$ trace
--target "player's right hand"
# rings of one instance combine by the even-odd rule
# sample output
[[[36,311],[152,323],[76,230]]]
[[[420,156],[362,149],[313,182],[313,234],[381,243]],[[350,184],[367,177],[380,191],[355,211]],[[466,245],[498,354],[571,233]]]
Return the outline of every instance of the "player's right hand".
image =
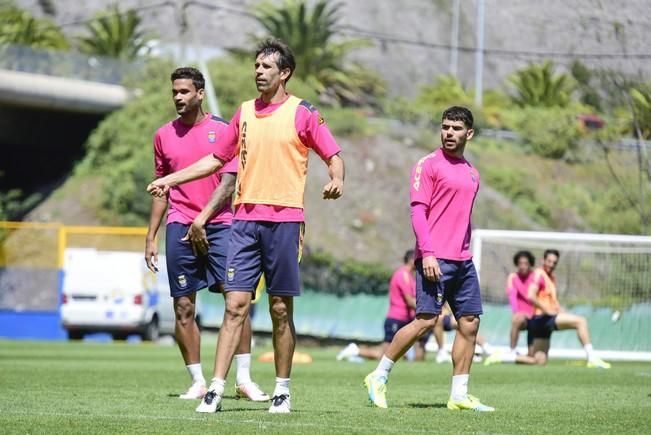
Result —
[[[441,278],[442,274],[439,263],[435,256],[425,256],[422,261],[423,269],[424,274],[425,278],[431,281],[436,282]]]
[[[145,250],[145,259],[148,269],[154,273],[158,272],[158,250],[157,245],[155,240],[147,240]]]
[[[190,226],[186,235],[182,239],[182,241],[190,241],[192,246],[193,254],[196,256],[204,256],[208,254],[209,250],[209,243],[207,239],[207,235],[205,229],[204,223],[199,221],[195,219]]]
[[[167,183],[163,177],[155,180],[150,183],[147,187],[148,193],[155,197],[164,197],[168,194],[170,187]]]

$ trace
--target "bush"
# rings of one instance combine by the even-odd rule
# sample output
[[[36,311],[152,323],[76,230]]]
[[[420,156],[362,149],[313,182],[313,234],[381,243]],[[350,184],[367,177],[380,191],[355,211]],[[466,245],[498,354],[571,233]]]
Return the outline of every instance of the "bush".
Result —
[[[336,260],[330,255],[321,251],[316,251],[305,255],[302,260],[301,267],[302,280],[305,287],[318,292],[322,292],[342,296],[361,293],[376,295],[384,295],[388,294],[389,281],[392,274],[391,270],[379,264],[361,262],[353,259]]]
[[[577,116],[580,112],[573,108],[564,108],[524,107],[505,114],[505,119],[508,126],[519,134],[524,145],[540,156],[555,159],[560,159],[568,156],[577,151],[582,134]]]

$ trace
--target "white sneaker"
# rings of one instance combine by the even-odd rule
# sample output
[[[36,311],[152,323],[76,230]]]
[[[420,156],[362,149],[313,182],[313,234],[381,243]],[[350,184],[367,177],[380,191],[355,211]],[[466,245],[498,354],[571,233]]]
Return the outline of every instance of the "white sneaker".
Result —
[[[446,351],[439,351],[437,354],[436,358],[436,362],[439,364],[447,363],[451,363],[452,359],[450,353]]]
[[[203,398],[207,391],[205,383],[196,382],[191,385],[187,391],[179,396],[180,399],[189,400],[194,400]]]
[[[336,359],[338,361],[352,357],[358,356],[359,354],[359,346],[354,343],[349,343],[346,347],[337,354]]]
[[[283,394],[279,395],[275,395],[272,399],[272,403],[269,409],[269,413],[290,413],[291,410],[290,397],[288,394]]]
[[[250,382],[240,385],[236,385],[235,389],[237,398],[245,398],[250,400],[254,402],[262,402],[270,400],[270,396],[262,391],[258,385],[254,382]]]
[[[217,393],[217,391],[213,390],[208,390],[204,396],[201,403],[198,406],[195,411],[199,413],[214,413],[221,410],[221,405],[222,395]]]

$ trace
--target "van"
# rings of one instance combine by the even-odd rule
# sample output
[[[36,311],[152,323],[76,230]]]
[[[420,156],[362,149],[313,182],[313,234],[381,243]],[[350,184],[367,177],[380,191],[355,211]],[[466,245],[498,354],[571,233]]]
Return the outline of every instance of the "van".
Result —
[[[99,251],[95,249],[79,248],[70,248],[65,250],[65,258],[60,309],[62,325],[67,332],[69,339],[82,339],[87,333],[104,332],[109,333],[117,340],[123,340],[133,333],[148,341],[157,340],[161,334],[174,335],[175,317],[170,293],[164,256],[159,256],[159,272],[154,274],[148,270],[141,253],[114,251]]]

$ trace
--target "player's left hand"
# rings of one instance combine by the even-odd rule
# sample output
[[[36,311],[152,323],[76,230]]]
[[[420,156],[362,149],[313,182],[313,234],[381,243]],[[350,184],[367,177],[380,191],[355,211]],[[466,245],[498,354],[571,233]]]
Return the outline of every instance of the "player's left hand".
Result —
[[[168,194],[170,187],[165,180],[164,176],[163,178],[159,178],[151,182],[147,187],[147,192],[151,194],[152,196],[157,197],[164,197]]]
[[[195,221],[190,225],[190,226],[186,235],[182,240],[185,241],[190,241],[194,255],[199,256],[207,255],[209,251],[209,244],[205,230],[204,223]]]
[[[323,199],[336,199],[342,196],[343,192],[343,180],[335,178],[331,180],[328,184],[326,184],[323,190]]]

